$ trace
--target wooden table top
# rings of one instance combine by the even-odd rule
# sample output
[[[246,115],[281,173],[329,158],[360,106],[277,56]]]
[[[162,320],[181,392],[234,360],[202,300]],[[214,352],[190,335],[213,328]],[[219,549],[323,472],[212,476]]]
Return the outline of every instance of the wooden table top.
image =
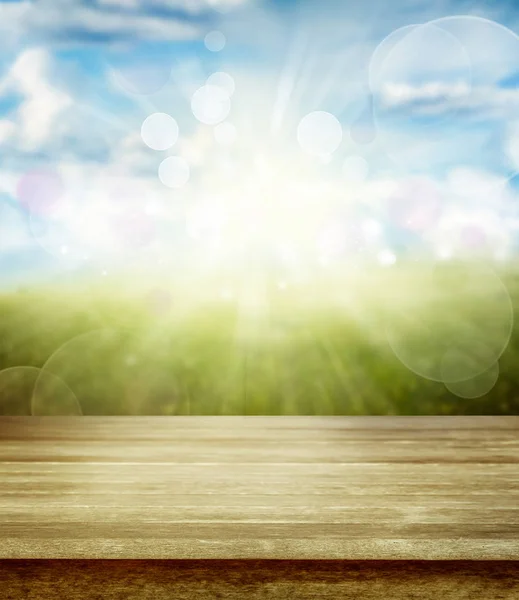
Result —
[[[49,417],[0,417],[0,558],[295,559],[416,559],[519,560],[519,417]]]

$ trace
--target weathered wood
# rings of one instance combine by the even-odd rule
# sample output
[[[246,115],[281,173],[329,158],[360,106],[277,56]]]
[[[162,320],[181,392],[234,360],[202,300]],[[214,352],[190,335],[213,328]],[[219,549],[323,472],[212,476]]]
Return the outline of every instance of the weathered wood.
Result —
[[[2,417],[0,425],[0,558],[293,559],[437,559],[519,560],[519,417],[156,417],[116,417],[42,418]]]

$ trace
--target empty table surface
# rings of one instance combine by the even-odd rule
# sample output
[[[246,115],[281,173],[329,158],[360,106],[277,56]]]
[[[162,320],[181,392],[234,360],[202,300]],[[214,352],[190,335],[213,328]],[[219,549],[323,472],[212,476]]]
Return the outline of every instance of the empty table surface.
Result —
[[[519,560],[519,417],[1,417],[0,422],[0,558],[251,559],[414,559]]]

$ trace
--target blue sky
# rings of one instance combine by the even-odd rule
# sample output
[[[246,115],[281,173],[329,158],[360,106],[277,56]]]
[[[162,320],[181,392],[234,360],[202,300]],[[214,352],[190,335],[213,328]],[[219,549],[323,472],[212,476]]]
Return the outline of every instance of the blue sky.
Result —
[[[0,281],[22,283],[65,273],[86,272],[104,276],[122,265],[237,264],[247,251],[324,266],[337,261],[373,260],[390,265],[406,254],[448,259],[459,253],[481,253],[501,261],[514,255],[518,219],[515,176],[519,169],[519,11],[514,2],[480,2],[403,0],[362,2],[341,0],[39,0],[0,3]],[[165,150],[153,148],[168,132],[171,121],[155,121],[145,140],[144,121],[157,113],[170,115],[179,131]]]

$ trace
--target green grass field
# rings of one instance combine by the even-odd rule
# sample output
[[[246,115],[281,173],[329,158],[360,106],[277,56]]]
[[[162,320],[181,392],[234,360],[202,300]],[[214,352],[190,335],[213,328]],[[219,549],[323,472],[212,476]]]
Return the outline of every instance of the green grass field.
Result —
[[[281,282],[273,276],[238,277],[215,275],[211,278],[184,277],[171,284],[164,278],[132,277],[104,280],[103,284],[80,282],[6,292],[0,298],[0,414],[274,414],[343,415],[519,414],[519,336],[513,324],[514,307],[519,305],[519,276],[510,265],[499,279],[483,266],[451,264],[433,272],[424,264],[375,269],[353,274],[334,272]],[[499,377],[488,393],[481,393],[499,361]],[[460,398],[439,381],[462,391]]]

